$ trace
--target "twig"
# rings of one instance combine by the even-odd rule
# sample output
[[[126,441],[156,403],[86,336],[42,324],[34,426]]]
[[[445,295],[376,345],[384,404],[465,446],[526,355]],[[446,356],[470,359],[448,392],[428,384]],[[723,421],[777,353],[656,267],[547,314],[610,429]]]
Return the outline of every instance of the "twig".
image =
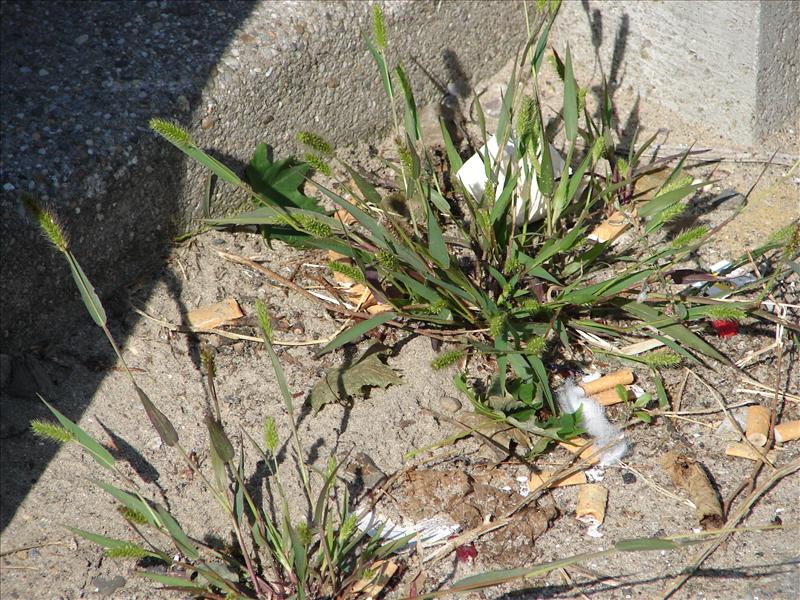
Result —
[[[748,445],[753,450],[755,455],[761,462],[774,468],[772,462],[762,453],[760,449],[755,447],[751,441],[747,437],[739,424],[736,420],[730,413],[724,399],[720,393],[712,387],[701,377],[693,371],[690,371],[692,375],[700,381],[712,394],[716,398],[726,417],[731,424],[733,428],[739,435],[742,441]]]
[[[696,505],[688,499],[683,498],[669,491],[652,481],[642,473],[628,464],[621,461],[618,464],[625,469],[629,470],[637,475],[649,486],[661,494],[687,506],[692,509],[696,509]]]
[[[724,529],[735,528],[749,512],[753,505],[780,480],[800,469],[800,459],[778,469],[757,489],[750,495],[745,503],[737,510],[735,514],[730,516],[725,524]],[[665,592],[662,597],[665,600],[669,598],[688,581],[702,564],[733,532],[729,531],[712,540],[703,551],[699,553],[688,568],[673,583]]]
[[[214,328],[196,328],[189,326],[180,326],[155,317],[133,306],[133,311],[149,320],[175,332],[186,333],[190,333],[213,334],[230,339],[242,340],[263,343],[263,338],[230,332]],[[321,345],[329,343],[332,338],[327,339],[296,341],[289,341],[273,340],[272,345],[291,346]]]
[[[57,542],[46,542],[38,544],[34,544],[0,552],[0,557],[4,557],[21,552],[55,545],[63,545],[64,542],[59,541]]]

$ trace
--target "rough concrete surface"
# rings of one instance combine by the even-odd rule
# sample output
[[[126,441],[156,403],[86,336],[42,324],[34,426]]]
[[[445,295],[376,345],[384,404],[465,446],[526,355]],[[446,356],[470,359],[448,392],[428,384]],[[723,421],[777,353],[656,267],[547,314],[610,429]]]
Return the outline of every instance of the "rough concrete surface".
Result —
[[[686,0],[635,2],[583,0],[564,2],[552,37],[561,53],[569,40],[577,77],[585,79],[604,74],[612,92],[624,86],[640,94],[643,103],[656,103],[682,116],[685,121],[716,130],[739,146],[758,146],[776,135],[789,139],[795,147],[790,151],[797,154],[800,107],[800,3],[789,0],[715,0],[698,2]]]
[[[160,264],[171,235],[197,224],[204,172],[146,129],[151,116],[173,118],[186,126],[198,142],[241,172],[257,143],[267,142],[279,157],[295,151],[294,134],[301,129],[313,129],[339,143],[371,137],[387,123],[387,106],[375,67],[359,34],[369,27],[370,3],[290,1],[195,2],[170,0],[158,2],[3,2],[2,7],[2,181],[2,273],[0,349],[14,351],[44,343],[59,334],[48,324],[68,322],[82,311],[60,257],[56,257],[18,207],[19,192],[29,192],[52,205],[71,235],[73,249],[103,297]],[[484,77],[498,69],[523,38],[525,28],[502,25],[522,22],[521,4],[502,2],[402,2],[384,3],[391,51],[404,60],[419,100],[424,103],[441,93],[409,59],[413,56],[444,85]],[[224,190],[213,198],[216,213],[225,212],[241,199]]]

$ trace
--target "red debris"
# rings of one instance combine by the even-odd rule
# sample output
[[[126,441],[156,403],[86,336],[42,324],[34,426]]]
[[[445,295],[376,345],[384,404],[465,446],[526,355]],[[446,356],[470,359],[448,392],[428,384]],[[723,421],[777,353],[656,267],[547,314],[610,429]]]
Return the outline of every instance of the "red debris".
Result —
[[[456,547],[455,551],[456,555],[457,562],[468,562],[476,558],[478,553],[473,543],[460,546]]]
[[[734,320],[721,320],[712,320],[712,325],[719,337],[724,338],[735,336],[738,332],[738,323]]]

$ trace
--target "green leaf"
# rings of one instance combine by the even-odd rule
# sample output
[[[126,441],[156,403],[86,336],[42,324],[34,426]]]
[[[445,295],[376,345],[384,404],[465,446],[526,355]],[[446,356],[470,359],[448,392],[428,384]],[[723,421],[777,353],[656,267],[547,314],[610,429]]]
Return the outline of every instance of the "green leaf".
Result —
[[[155,429],[164,444],[170,447],[176,446],[178,440],[178,436],[174,427],[170,421],[152,402],[147,395],[138,385],[134,384],[135,388],[149,420]]]
[[[107,322],[106,314],[102,305],[93,287],[83,271],[74,255],[70,251],[65,252],[72,275],[81,295],[83,301],[90,315],[96,324],[101,327],[105,326]]]
[[[396,314],[392,311],[388,311],[377,315],[369,319],[360,322],[340,334],[315,355],[317,357],[321,356],[333,350],[358,338],[362,335],[383,324],[395,318]]]
[[[454,145],[444,120],[440,117],[439,121],[450,168],[453,173],[458,172],[462,166],[463,162]]]
[[[668,208],[685,197],[690,193],[706,185],[711,182],[704,181],[699,183],[687,185],[664,193],[637,207],[638,212],[641,217],[646,218],[653,216]]]
[[[233,447],[220,422],[210,415],[206,415],[204,421],[208,430],[211,444],[218,456],[223,462],[228,463],[232,461],[235,455]]]
[[[428,248],[433,259],[444,269],[448,269],[450,265],[450,257],[444,240],[442,231],[436,218],[432,210],[428,206]]]
[[[388,98],[394,98],[394,94],[390,76],[386,63],[381,54],[367,37],[363,36],[365,42],[378,68],[382,80],[383,86]]]
[[[315,199],[307,197],[298,190],[304,182],[310,166],[304,163],[298,163],[292,158],[275,161],[270,160],[267,144],[263,143],[258,145],[245,173],[246,177],[254,192],[278,206],[301,208],[319,213],[325,212]]]
[[[69,526],[66,527],[75,534],[104,548],[113,549],[117,549],[130,547],[132,543],[128,541],[111,538]]]
[[[614,544],[615,549],[622,552],[631,552],[651,551],[672,550],[680,548],[684,545],[672,540],[660,538],[633,538],[635,539],[622,540]]]
[[[408,79],[402,66],[398,65],[395,70],[402,90],[405,101],[405,111],[404,120],[406,131],[410,139],[415,141],[421,139],[421,135],[415,100]]]
[[[565,62],[564,103],[563,114],[566,138],[573,145],[577,137],[578,121],[578,109],[577,86],[573,72],[571,54],[569,46],[567,46]]]
[[[113,469],[115,464],[115,460],[108,450],[98,443],[76,424],[65,416],[51,405],[41,396],[37,394],[40,399],[48,408],[58,420],[63,427],[71,433],[77,443],[78,443],[102,466],[108,469]]]
[[[151,508],[140,498],[116,487],[101,480],[93,480],[93,483],[102,489],[113,497],[124,506],[145,516],[152,527],[159,527],[160,523],[155,519]]]
[[[621,300],[616,302],[622,310],[651,325],[672,338],[691,349],[725,364],[730,364],[729,360],[708,343],[684,326],[676,323],[669,317],[656,309],[644,304],[636,302],[626,302]]]
[[[666,392],[662,378],[654,370],[654,379],[656,387],[656,392],[658,400],[659,406],[662,410],[669,408],[669,399]]]
[[[391,385],[401,384],[402,380],[391,367],[384,364],[380,359],[381,351],[374,345],[365,351],[363,355],[351,365],[329,369],[311,391],[309,398],[312,409],[316,414],[324,405],[338,401],[343,402],[354,396],[363,396],[368,387],[378,387],[385,388]]]
[[[181,552],[190,560],[197,560],[200,556],[198,550],[173,517],[162,506],[158,505],[156,509],[159,517],[164,526],[167,530]]]

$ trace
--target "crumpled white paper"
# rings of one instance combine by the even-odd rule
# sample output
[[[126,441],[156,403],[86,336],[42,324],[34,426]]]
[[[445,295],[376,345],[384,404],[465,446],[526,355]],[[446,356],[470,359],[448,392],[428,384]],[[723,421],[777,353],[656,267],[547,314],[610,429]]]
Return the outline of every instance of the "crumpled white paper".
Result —
[[[516,148],[514,141],[510,140],[505,145],[501,154],[496,136],[492,135],[487,141],[487,144],[465,162],[456,174],[459,179],[475,200],[480,201],[484,196],[487,180],[484,166],[483,157],[488,153],[490,163],[493,169],[500,161],[495,197],[495,201],[501,195],[504,185],[506,168],[509,160],[514,158]],[[513,203],[515,221],[520,227],[526,220],[523,215],[524,210],[527,204],[527,222],[531,222],[542,219],[547,214],[546,198],[539,192],[535,177],[531,178],[529,194],[526,189],[526,178],[522,158],[519,162],[519,173]],[[548,144],[554,173],[558,174],[563,170],[564,159],[552,144]],[[533,167],[528,164],[529,172],[533,173]]]

